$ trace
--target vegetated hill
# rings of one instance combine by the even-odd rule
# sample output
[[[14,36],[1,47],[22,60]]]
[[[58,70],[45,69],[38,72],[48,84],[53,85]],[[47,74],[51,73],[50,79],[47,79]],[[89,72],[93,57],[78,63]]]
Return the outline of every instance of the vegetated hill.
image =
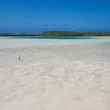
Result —
[[[110,36],[110,32],[73,32],[59,31],[51,31],[49,32],[41,32],[27,33],[0,33],[0,36]]]
[[[110,32],[70,32],[56,31],[53,31],[49,32],[44,32],[39,35],[48,35],[49,37],[49,35],[62,36],[110,36]]]

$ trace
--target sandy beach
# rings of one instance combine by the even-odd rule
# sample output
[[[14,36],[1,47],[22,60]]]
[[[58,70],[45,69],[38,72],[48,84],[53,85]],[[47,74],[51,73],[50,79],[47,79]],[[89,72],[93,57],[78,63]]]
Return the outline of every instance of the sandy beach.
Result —
[[[51,40],[29,39],[16,39],[0,38],[0,110],[110,110],[110,39],[104,39],[72,40]]]

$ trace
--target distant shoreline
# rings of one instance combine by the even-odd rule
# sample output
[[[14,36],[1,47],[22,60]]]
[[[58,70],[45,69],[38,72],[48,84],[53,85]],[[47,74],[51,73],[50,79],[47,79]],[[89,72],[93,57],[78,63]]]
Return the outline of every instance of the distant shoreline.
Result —
[[[23,32],[25,33],[0,33],[0,36],[5,36],[3,37],[8,36],[110,36],[110,32],[69,32],[63,31],[65,32],[61,31],[52,31],[48,32],[39,32],[29,33]]]

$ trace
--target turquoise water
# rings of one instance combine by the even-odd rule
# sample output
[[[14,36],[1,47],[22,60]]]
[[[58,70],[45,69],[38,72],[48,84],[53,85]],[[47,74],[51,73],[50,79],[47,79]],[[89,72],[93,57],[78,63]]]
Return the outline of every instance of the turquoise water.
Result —
[[[93,36],[13,36],[13,38],[19,38],[32,39],[95,39],[97,37]]]
[[[91,36],[46,36],[48,37],[44,36],[40,36],[37,38],[42,39],[94,39],[96,37],[94,36],[95,37]]]

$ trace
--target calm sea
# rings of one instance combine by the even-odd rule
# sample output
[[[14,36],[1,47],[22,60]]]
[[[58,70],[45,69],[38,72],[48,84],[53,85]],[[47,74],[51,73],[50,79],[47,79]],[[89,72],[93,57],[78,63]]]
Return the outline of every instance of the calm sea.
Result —
[[[11,37],[12,38],[17,38],[30,39],[95,39],[97,37],[93,36],[15,36]],[[10,36],[8,37],[10,38]]]

